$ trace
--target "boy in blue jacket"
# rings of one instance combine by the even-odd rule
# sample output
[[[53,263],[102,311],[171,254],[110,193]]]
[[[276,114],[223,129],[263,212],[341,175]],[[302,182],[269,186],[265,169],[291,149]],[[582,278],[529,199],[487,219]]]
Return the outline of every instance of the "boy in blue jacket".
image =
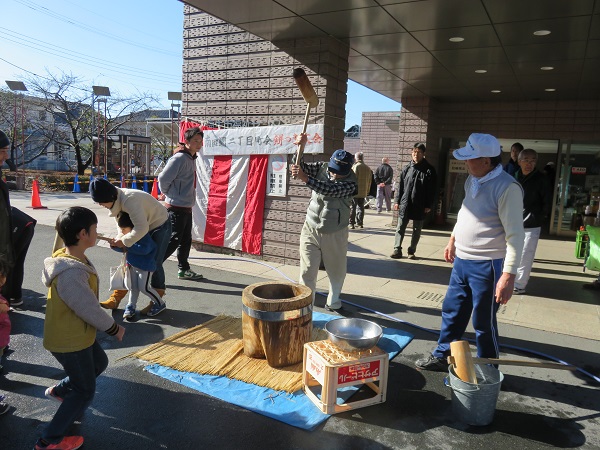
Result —
[[[139,293],[142,292],[149,297],[156,307],[151,309],[147,315],[152,316],[157,315],[166,309],[166,305],[159,294],[151,285],[152,274],[156,269],[155,255],[157,250],[156,244],[148,233],[131,246],[126,248],[126,261],[130,272],[131,284],[129,292],[129,300],[122,317],[129,322],[135,317],[135,312]],[[118,215],[117,222],[122,234],[126,234],[131,232],[134,226],[129,214],[122,212]],[[111,247],[117,251],[124,251],[119,247]]]

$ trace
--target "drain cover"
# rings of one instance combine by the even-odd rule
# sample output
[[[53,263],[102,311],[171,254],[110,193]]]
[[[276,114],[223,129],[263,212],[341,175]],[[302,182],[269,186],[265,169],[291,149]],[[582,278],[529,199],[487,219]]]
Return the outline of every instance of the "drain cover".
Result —
[[[441,304],[444,298],[444,294],[437,293],[426,291],[422,291],[420,295],[417,296],[417,298],[423,300],[437,304]]]

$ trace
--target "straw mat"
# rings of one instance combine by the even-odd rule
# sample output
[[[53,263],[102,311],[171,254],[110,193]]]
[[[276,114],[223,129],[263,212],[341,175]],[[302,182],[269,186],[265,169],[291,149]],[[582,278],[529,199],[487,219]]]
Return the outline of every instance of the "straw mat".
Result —
[[[248,358],[243,352],[242,319],[221,315],[203,324],[176,334],[129,356],[144,360],[184,372],[190,372],[206,375],[224,376],[279,391],[292,393],[302,389],[302,362],[294,365],[278,369],[270,367],[265,359]],[[312,341],[327,339],[327,333],[323,330],[313,327]]]

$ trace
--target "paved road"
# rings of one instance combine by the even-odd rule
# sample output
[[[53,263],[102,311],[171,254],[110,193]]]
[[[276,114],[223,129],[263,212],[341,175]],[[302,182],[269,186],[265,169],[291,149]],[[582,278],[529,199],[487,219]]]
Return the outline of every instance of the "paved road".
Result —
[[[301,449],[440,448],[533,449],[553,447],[568,448],[600,448],[600,386],[584,376],[568,372],[504,366],[505,377],[494,423],[484,428],[469,427],[455,420],[452,413],[449,389],[442,384],[443,374],[420,372],[414,369],[414,361],[433,347],[436,335],[350,308],[350,315],[370,318],[385,326],[391,326],[415,333],[415,339],[390,365],[387,402],[383,404],[333,416],[313,432],[303,431],[210,397],[144,372],[142,361],[122,357],[174,333],[206,321],[221,313],[240,316],[242,289],[262,278],[207,267],[202,269],[207,280],[198,282],[176,280],[176,264],[170,261],[165,264],[168,276],[168,310],[159,316],[125,325],[128,331],[122,344],[100,333],[99,338],[111,361],[108,370],[99,379],[96,398],[82,420],[72,431],[85,436],[87,449],[297,448]],[[44,398],[44,389],[62,376],[56,360],[42,347],[45,290],[40,281],[42,262],[53,240],[53,229],[39,225],[28,257],[24,306],[11,315],[13,323],[12,354],[3,360],[4,368],[0,381],[0,390],[7,391],[14,410],[0,418],[0,449],[30,449],[44,424],[56,410],[56,404]],[[503,343],[532,349],[559,357],[600,375],[600,361],[597,341],[502,324]],[[423,307],[403,308],[395,304],[391,316],[434,329],[439,325],[439,314],[435,309]],[[117,260],[113,251],[97,246],[88,253],[102,275]],[[386,300],[364,295],[351,295],[351,301],[380,310],[388,306]],[[113,315],[120,323],[122,310]],[[317,298],[317,307],[324,304],[324,298]]]
[[[442,302],[445,294],[452,265],[443,262],[443,254],[450,233],[449,228],[425,229],[419,245],[416,260],[396,260],[389,258],[394,232],[390,225],[392,218],[390,214],[379,214],[367,209],[364,229],[352,230],[349,237],[348,271],[343,290],[344,297],[351,301],[366,297],[383,312],[390,314],[405,314],[412,311],[428,311],[435,319],[430,326],[437,326]],[[582,289],[582,285],[594,279],[597,274],[582,271],[582,261],[574,257],[575,239],[554,236],[541,238],[536,253],[536,259],[527,288],[527,295],[514,295],[508,304],[501,307],[498,316],[499,323],[519,326],[600,341],[600,297],[597,292]],[[31,204],[31,193],[24,191],[11,191],[11,204],[28,212],[38,220],[38,224],[53,226],[59,213],[69,206],[78,205],[93,209],[99,217],[99,231],[108,235],[115,235],[115,225],[105,209],[92,203],[88,193],[41,193],[41,201],[48,209],[27,209]],[[285,277],[297,280],[299,267],[275,263],[263,264],[259,261],[219,254],[202,252],[191,249],[194,263],[202,266],[279,281]],[[318,289],[326,291],[329,285],[325,273],[321,272],[317,285]]]

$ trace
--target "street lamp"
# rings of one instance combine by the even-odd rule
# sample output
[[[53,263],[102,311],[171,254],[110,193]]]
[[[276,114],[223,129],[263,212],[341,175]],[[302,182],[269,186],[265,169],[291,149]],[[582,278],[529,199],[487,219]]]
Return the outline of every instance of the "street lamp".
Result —
[[[104,119],[103,124],[104,152],[104,169],[106,172],[107,162],[107,132],[106,128],[107,122],[106,115],[107,117],[107,98],[106,97],[102,98],[97,98],[96,102],[98,110],[98,117],[100,117],[101,110],[100,109],[100,104],[104,102]],[[100,143],[99,139],[101,126],[98,122],[98,150],[100,147]],[[98,158],[99,160],[102,158]]]
[[[17,98],[18,94],[15,94],[14,105],[13,132],[13,136],[11,150],[11,160],[15,161],[15,153],[17,126]],[[6,83],[11,91],[16,92],[24,92],[28,90],[24,83],[20,81],[13,81],[5,80]],[[23,95],[20,95],[21,99],[21,145],[23,156],[23,164],[25,160],[24,137],[24,118],[23,99]],[[15,166],[15,172],[16,170],[16,164]]]
[[[96,154],[93,140],[94,128],[94,120],[95,112],[94,103],[98,101],[98,110],[99,108],[99,103],[103,101],[105,105],[104,126],[104,144],[105,162],[107,157],[106,119],[106,113],[107,107],[106,105],[107,97],[111,96],[109,87],[103,86],[92,86],[93,93],[92,96],[92,175],[93,173],[93,168],[96,164]],[[100,148],[99,135],[98,131],[98,148]],[[99,99],[98,97],[104,97],[103,99]],[[106,161],[105,163],[105,171],[106,169]],[[98,111],[99,116],[100,111]]]
[[[177,118],[179,124],[180,109],[181,103],[174,103],[174,101],[181,102],[182,98],[182,92],[168,92],[168,100],[171,100],[171,106],[169,114],[171,119],[171,142],[172,152],[174,147],[173,143],[174,139],[174,125],[173,108],[176,107],[177,109]],[[179,139],[179,125],[178,127],[178,141]]]

